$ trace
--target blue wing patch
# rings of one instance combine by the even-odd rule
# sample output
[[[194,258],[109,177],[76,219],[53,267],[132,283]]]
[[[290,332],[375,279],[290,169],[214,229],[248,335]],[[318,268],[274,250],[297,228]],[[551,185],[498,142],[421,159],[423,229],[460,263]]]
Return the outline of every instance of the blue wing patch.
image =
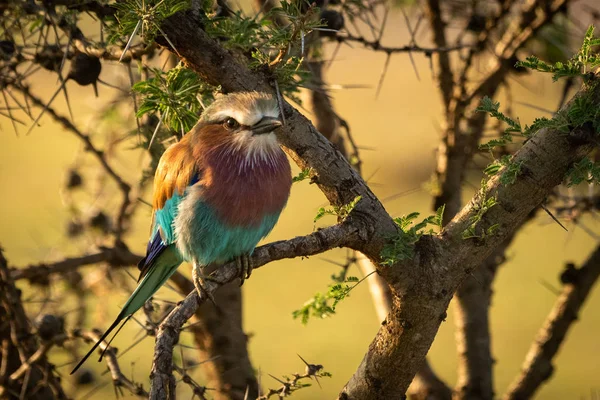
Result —
[[[138,268],[141,272],[138,281],[141,280],[156,260],[164,251],[167,247],[175,242],[174,228],[173,224],[177,215],[179,204],[186,197],[186,192],[181,197],[176,191],[171,198],[166,201],[164,207],[155,211],[151,237],[147,247],[146,255],[138,264]],[[195,173],[188,187],[193,185],[199,181],[199,175]]]

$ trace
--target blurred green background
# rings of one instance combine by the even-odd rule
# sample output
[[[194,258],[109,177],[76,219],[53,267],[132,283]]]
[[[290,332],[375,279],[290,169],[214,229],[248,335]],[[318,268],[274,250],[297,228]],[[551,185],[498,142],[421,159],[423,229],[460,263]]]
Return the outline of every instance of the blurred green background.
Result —
[[[381,198],[412,190],[412,192],[384,204],[393,217],[415,211],[431,214],[431,197],[425,188],[434,168],[434,152],[438,142],[442,108],[427,58],[414,54],[420,80],[416,76],[407,54],[393,56],[379,98],[374,97],[386,55],[343,45],[325,77],[330,84],[348,85],[365,84],[371,88],[332,91],[338,113],[347,120],[359,145],[369,148],[361,150],[364,172],[373,191]],[[313,320],[306,327],[290,315],[317,291],[323,291],[338,268],[323,258],[343,261],[346,251],[339,250],[306,259],[275,262],[255,272],[244,286],[244,326],[251,337],[249,347],[254,366],[260,370],[263,388],[279,386],[268,374],[278,376],[304,371],[296,353],[313,363],[323,364],[333,377],[294,394],[294,399],[332,399],[354,372],[379,326],[366,284],[362,284],[337,308],[337,315],[329,319]],[[95,159],[77,156],[82,148],[80,141],[44,116],[41,126],[28,135],[15,136],[8,120],[1,119],[0,172],[0,242],[12,267],[52,261],[87,250],[94,237],[71,241],[64,234],[70,216],[62,191],[66,171],[78,157],[87,176],[94,176],[97,166]],[[509,261],[501,267],[496,282],[491,314],[496,391],[500,396],[519,370],[529,346],[557,298],[547,285],[559,287],[558,276],[567,260],[580,264],[596,245],[596,239],[577,226],[570,225],[567,234],[543,212],[520,232],[515,243],[509,250]],[[600,342],[597,335],[600,328],[600,293],[595,289],[555,361],[556,373],[536,397],[542,399],[590,398],[600,387]],[[293,185],[290,202],[268,241],[283,239],[312,232],[316,210],[327,202],[317,188],[305,181]],[[91,87],[82,88],[70,81],[68,88],[79,127],[91,134],[95,143],[103,143],[104,126],[96,121],[96,113],[116,91],[101,85],[99,98],[95,98]],[[514,100],[552,110],[557,106],[562,86],[552,83],[550,76],[532,74],[510,80]],[[457,373],[452,309],[443,323],[429,356],[435,370],[453,387]],[[126,290],[105,291],[111,284],[96,286],[90,293],[90,305],[97,305],[89,315],[88,323],[104,330],[130,293]],[[147,385],[154,339],[148,338],[121,358],[122,371]],[[120,145],[114,166],[131,183],[148,160],[140,151]],[[143,253],[150,223],[150,208],[140,206],[127,242],[133,251]],[[91,205],[84,212],[94,212],[99,205],[114,204],[121,200],[107,184],[89,178],[84,184],[99,196],[99,200],[80,195]],[[391,13],[383,44],[404,45],[410,39],[401,13]],[[56,76],[40,72],[34,82],[33,91],[47,99],[57,87]],[[132,343],[141,328],[131,321],[113,343],[122,350]],[[105,63],[101,79],[112,82],[123,78],[124,66]],[[514,110],[524,124],[545,113],[517,104]],[[110,398],[115,395],[108,375],[103,376],[106,385],[91,398]],[[46,295],[35,288],[25,291],[33,311],[40,307],[35,303]],[[79,306],[72,297],[63,303],[46,305],[68,313]],[[106,279],[98,266],[83,269],[86,280]],[[480,181],[476,173],[469,177],[465,195],[469,196]],[[591,217],[581,221],[590,231],[598,231],[598,223]],[[171,290],[163,287],[157,298],[178,298]],[[64,288],[55,286],[49,298],[59,299]],[[186,385],[178,385],[182,398],[192,397]],[[59,97],[53,105],[66,114],[64,99]],[[92,359],[87,365],[101,372],[106,368]],[[334,224],[334,217],[325,217],[319,225]],[[122,128],[123,134],[134,124],[128,111],[123,111],[130,119],[130,125]],[[76,398],[81,398],[92,386],[78,390]],[[58,350],[53,352],[57,360],[67,360]],[[71,367],[62,367],[58,370],[67,376]],[[189,333],[181,341],[193,345]],[[187,349],[185,354],[194,359],[194,351]],[[325,47],[330,55],[334,45]],[[201,373],[193,374],[202,383]],[[355,268],[350,275],[361,275]]]

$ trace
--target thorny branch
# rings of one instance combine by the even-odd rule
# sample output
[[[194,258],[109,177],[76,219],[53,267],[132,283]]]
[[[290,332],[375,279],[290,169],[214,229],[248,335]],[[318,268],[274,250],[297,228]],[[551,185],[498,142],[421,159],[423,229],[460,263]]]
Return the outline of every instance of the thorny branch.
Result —
[[[281,399],[290,395],[296,390],[300,389],[308,385],[301,382],[307,378],[312,380],[314,378],[320,386],[319,377],[331,376],[327,373],[322,372],[323,366],[319,364],[313,364],[309,363],[299,356],[306,366],[303,374],[296,373],[292,374],[292,378],[284,377],[285,381],[271,375],[271,377],[281,383],[280,387],[276,389],[270,388],[265,394],[258,397],[257,400],[267,400],[273,396],[277,396]]]
[[[337,33],[334,39],[338,42],[342,43],[353,42],[359,43],[368,48],[375,51],[380,51],[388,54],[399,53],[407,53],[411,52],[418,53],[424,53],[426,57],[430,57],[435,53],[446,53],[460,50],[471,47],[468,45],[459,45],[444,47],[424,47],[414,44],[395,47],[384,46],[377,40],[370,40],[362,36],[356,36],[349,33]]]
[[[113,267],[129,266],[135,265],[143,256],[135,254],[124,248],[114,247],[112,248],[103,248],[99,251],[92,254],[67,258],[53,263],[33,265],[11,269],[11,275],[14,280],[26,279],[32,283],[42,283],[47,282],[50,277],[55,274],[63,274],[83,266],[107,262]]]
[[[3,343],[3,351],[0,355],[2,367],[0,378],[0,398],[9,394],[33,399],[63,399],[67,398],[52,364],[47,361],[46,354],[52,344],[48,343],[39,346],[35,336],[32,332],[31,325],[22,304],[20,291],[15,286],[1,248],[0,249],[0,339]],[[9,359],[11,351],[18,353],[19,364],[11,363]]]
[[[514,400],[532,398],[541,385],[551,377],[554,371],[553,361],[567,335],[568,331],[577,320],[580,310],[600,275],[600,247],[597,247],[580,268],[576,268],[572,264],[568,264],[561,276],[561,281],[564,285],[563,289],[547,319],[537,335],[526,357],[520,373],[512,383],[503,399],[508,400]]]
[[[172,374],[173,366],[173,353],[174,345],[178,342],[179,334],[184,323],[194,314],[201,303],[205,302],[207,298],[205,294],[200,295],[194,290],[174,309],[160,325],[157,333],[151,377],[152,381],[150,399],[171,399],[175,388],[175,382]],[[309,235],[284,241],[275,242],[257,248],[251,257],[254,268],[258,268],[272,261],[288,258],[303,257],[319,253],[337,247],[346,246],[353,247],[363,236],[360,231],[347,222],[342,224],[324,228]],[[205,282],[205,289],[212,294],[220,287],[236,279],[239,274],[238,268],[233,261],[217,268]]]
[[[99,349],[103,352],[103,357],[106,361],[107,366],[110,372],[113,384],[117,389],[124,387],[132,394],[141,398],[148,398],[148,392],[144,389],[142,385],[134,382],[125,376],[122,372],[118,363],[116,350],[104,341],[99,345]],[[83,339],[87,342],[95,343],[102,337],[100,332],[77,329],[73,331],[72,336]]]
[[[314,171],[313,180],[319,184],[321,188],[333,204],[344,204],[358,193],[362,195],[365,199],[346,222],[340,226],[330,227],[337,229],[341,226],[352,231],[352,242],[345,243],[341,241],[335,246],[348,246],[365,252],[373,260],[377,260],[382,243],[380,235],[389,235],[395,231],[389,223],[390,219],[361,179],[347,169],[347,164],[340,161],[339,157],[332,156],[331,151],[324,142],[319,139],[318,134],[310,124],[295,110],[287,105],[285,111],[287,116],[292,116],[291,124],[283,135],[283,139],[287,146],[291,156],[302,166],[312,166]],[[33,266],[23,271],[11,271],[13,279],[28,279],[33,282],[53,274],[71,270],[79,266],[101,262],[106,262],[116,266],[128,264],[137,261],[137,256],[129,252],[120,241],[127,208],[130,202],[129,197],[130,187],[122,181],[120,183],[118,174],[111,175],[110,167],[104,158],[103,152],[93,147],[89,137],[81,132],[74,132],[89,146],[87,150],[92,152],[99,160],[109,175],[113,177],[124,194],[124,200],[118,217],[117,242],[114,248],[102,249],[98,252],[90,255],[68,259],[47,266],[43,265]],[[214,83],[222,83],[226,91],[257,89],[271,90],[272,81],[270,76],[260,73],[250,73],[234,61],[231,65],[233,71],[219,71],[219,65],[203,65],[208,59],[188,47],[181,53],[190,64],[194,68]],[[443,44],[445,45],[429,49],[413,45],[396,48],[381,47],[379,40],[370,42],[361,37],[352,35],[344,36],[343,41],[353,41],[360,42],[371,49],[384,51],[390,54],[396,52],[423,52],[427,57],[437,52],[440,59],[440,81],[455,84],[451,71],[448,57],[441,55],[450,51],[457,50],[467,47],[477,56],[479,48],[460,44],[447,47],[444,29],[444,21],[438,8],[438,18],[432,15],[434,23],[442,29],[436,33],[434,28],[434,37],[436,45]],[[391,309],[400,316],[391,315],[384,322],[390,332],[398,328],[399,317],[402,334],[397,336],[407,342],[405,330],[415,329],[420,330],[418,324],[411,323],[415,314],[411,314],[412,299],[408,296],[404,297],[406,285],[402,280],[408,277],[409,281],[415,280],[419,284],[418,278],[411,275],[410,270],[404,277],[375,265],[378,269],[381,276],[391,283],[394,289],[394,302]],[[498,69],[493,70],[480,86],[467,95],[465,90],[467,71],[472,63],[468,62],[458,83],[460,96],[448,97],[447,107],[454,108],[454,115],[463,115],[468,105],[479,96],[486,93],[495,84],[506,78],[506,71],[498,72]],[[500,41],[511,45],[516,42],[518,46],[505,50],[500,49],[498,54],[502,57],[512,57],[518,48],[541,27],[550,20],[551,16],[559,9],[561,1],[555,1],[542,11],[547,12],[544,20],[539,20],[540,8],[531,8],[522,14],[523,20],[532,26],[531,30],[525,29],[527,35],[509,36]],[[278,242],[256,249],[255,258],[260,251],[268,252],[271,247],[277,253],[272,259],[279,257],[290,257],[324,251],[331,243],[327,244],[319,250],[315,250],[318,246],[311,241],[315,237],[307,235],[308,242],[293,242],[297,239],[286,242]],[[228,65],[232,59],[227,53],[220,52],[220,48],[203,35],[203,31],[195,32],[193,28],[187,32],[176,29],[175,42],[177,37],[184,42],[190,38],[200,38],[200,43],[207,44],[207,56],[217,56],[215,64]],[[382,357],[378,352],[377,346],[386,342],[376,340],[357,374],[349,384],[340,397],[346,398],[355,396],[361,390],[356,386],[357,380],[368,379],[360,374],[365,370],[373,367],[373,358]],[[214,276],[218,283],[214,290],[226,281],[231,281],[238,275],[231,264],[217,270]],[[432,246],[422,239],[421,245],[426,249],[436,248],[432,255],[420,248],[420,254],[436,259],[441,256],[445,249],[443,240],[439,242],[434,237]],[[188,313],[184,309],[191,296],[191,307],[197,307],[198,303],[204,300],[193,293],[169,316],[177,323],[181,317],[181,313]],[[171,338],[171,334],[175,331],[175,342],[181,325],[169,325],[166,320],[161,326],[162,344],[168,343]],[[28,358],[24,365],[33,365],[43,358],[52,344],[44,343],[39,349]],[[102,49],[90,48],[85,40],[79,40],[77,32],[67,32],[70,37],[75,37],[75,46],[81,51],[101,51]],[[469,207],[466,208],[444,232],[450,236],[458,230],[452,230],[456,224],[460,225],[468,216]],[[172,367],[166,376],[160,370],[154,371],[155,365],[152,370],[158,374],[153,377],[153,383],[162,378],[163,389],[165,381],[168,385],[174,384],[172,380]],[[492,18],[492,26],[496,25],[503,12],[510,10],[511,1],[502,2],[502,8],[500,14]],[[59,116],[54,112],[53,117],[66,128],[73,131],[66,123],[70,123],[66,118]],[[476,132],[482,131],[484,118],[471,122]],[[110,59],[114,56],[120,56],[120,51],[93,54]],[[448,292],[447,286],[437,281],[438,287],[445,287],[439,292],[445,300]],[[458,267],[450,262],[445,266],[457,276]],[[438,302],[432,301],[432,305],[440,310],[444,309],[443,302],[438,298]],[[514,229],[519,225],[509,221],[503,228],[507,230]],[[408,384],[404,376],[400,376],[398,385],[401,388]],[[29,92],[23,92],[35,104],[42,106],[41,100],[35,101]],[[140,56],[154,50],[150,46],[140,50]],[[472,150],[477,144],[478,138],[470,138],[470,144]],[[481,252],[490,251],[490,244],[484,243],[484,249],[477,249]],[[434,264],[426,260],[416,260],[430,267]],[[488,188],[489,194],[495,191],[502,192],[501,188]],[[420,349],[416,349],[417,354],[416,359],[425,354]],[[489,39],[480,34],[478,39],[480,43]],[[414,372],[414,365],[408,363],[408,372]],[[475,263],[472,267],[476,266],[475,258],[482,259],[478,253],[471,261]],[[580,148],[576,150],[577,156],[583,153],[584,149]],[[332,167],[331,173],[324,166],[328,163]],[[450,278],[453,285],[457,280],[455,275]],[[400,351],[400,358],[406,357],[406,353]],[[431,387],[435,382],[431,379],[427,386]],[[265,258],[265,263],[270,261],[271,254]],[[397,348],[387,349],[397,354]],[[336,34],[336,40],[340,41],[341,34]],[[28,90],[27,86],[21,86],[21,90]],[[471,154],[461,161],[467,162]],[[401,347],[401,344],[395,343],[391,346]],[[447,96],[442,86],[444,100]],[[157,349],[159,351],[159,338],[157,338]],[[48,18],[56,17],[51,12]],[[290,244],[297,247],[293,249],[289,248]],[[402,303],[397,297],[400,292]],[[384,361],[388,362],[386,355],[383,356]],[[447,59],[447,69],[442,68],[446,63]],[[500,67],[505,68],[504,64],[500,62]],[[455,119],[454,129],[458,126]],[[125,191],[122,183],[128,187]],[[180,42],[176,47],[180,50]],[[431,1],[430,6],[436,7]],[[456,102],[449,106],[450,101]],[[160,354],[156,351],[155,358]],[[341,182],[334,182],[337,178]],[[371,217],[375,221],[368,221]],[[388,387],[381,390],[390,390]],[[130,387],[135,390],[135,385]],[[16,375],[22,376],[22,372]],[[538,7],[537,1],[534,6]],[[189,22],[184,19],[183,23]],[[324,156],[324,160],[319,159]]]
[[[528,218],[529,213],[538,206],[556,185],[560,183],[570,165],[592,149],[590,144],[579,146],[557,131],[542,130],[516,153],[513,160],[527,166],[527,173],[518,178],[514,184],[509,186],[500,185],[498,177],[493,178],[445,228],[438,237],[424,237],[417,246],[418,252],[414,259],[394,268],[400,274],[393,282],[393,288],[396,295],[391,312],[372,344],[360,367],[343,391],[339,398],[384,398],[403,394],[426,353],[443,318],[444,312],[455,289],[501,243]],[[497,223],[499,230],[492,240],[463,240],[462,235],[477,209],[480,200],[495,197],[498,206],[491,208],[486,214],[483,229]],[[579,95],[592,96],[597,103],[600,98],[600,90],[596,84],[588,94],[585,89]],[[378,387],[377,393],[372,393],[374,387]],[[410,295],[419,292],[418,296]]]
[[[311,94],[312,106],[315,116],[314,124],[320,133],[335,145],[345,158],[354,165],[360,174],[362,162],[359,156],[357,148],[350,133],[350,129],[346,121],[337,115],[334,109],[332,101],[325,91],[313,90]],[[415,380],[419,382],[410,389],[411,397],[418,398],[419,394],[428,395],[436,395],[442,400],[451,397],[451,391],[447,386],[434,372],[426,360],[422,369],[418,371]],[[379,275],[373,274],[367,280],[371,295],[379,321],[383,321],[391,310],[392,296],[389,286]],[[364,277],[377,270],[370,259],[363,255],[358,255],[357,263]],[[309,66],[318,87],[323,87],[323,62],[311,62]],[[349,154],[345,143],[350,142],[353,151]],[[342,126],[346,130],[347,137],[342,136],[340,132]]]

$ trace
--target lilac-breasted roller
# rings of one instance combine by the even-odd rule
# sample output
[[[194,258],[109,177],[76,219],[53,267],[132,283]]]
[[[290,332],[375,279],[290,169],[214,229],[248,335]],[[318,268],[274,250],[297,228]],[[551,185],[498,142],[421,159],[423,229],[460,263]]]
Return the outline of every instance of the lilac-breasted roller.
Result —
[[[292,181],[290,165],[275,136],[274,130],[281,126],[277,102],[271,95],[255,92],[226,94],[218,98],[203,113],[198,123],[178,142],[170,146],[161,157],[154,177],[153,218],[150,238],[145,256],[138,265],[140,271],[139,284],[107,331],[71,372],[75,372],[118,324],[132,315],[161,287],[184,261],[192,262],[194,280],[197,290],[202,291],[202,267],[212,263],[223,263],[235,259],[240,270],[241,281],[250,276],[252,268],[248,258],[260,240],[272,230],[288,200]]]

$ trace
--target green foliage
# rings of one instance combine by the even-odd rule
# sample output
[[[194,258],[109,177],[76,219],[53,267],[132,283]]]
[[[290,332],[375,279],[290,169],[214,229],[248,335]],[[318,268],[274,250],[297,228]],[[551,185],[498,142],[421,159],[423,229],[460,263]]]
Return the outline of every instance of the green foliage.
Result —
[[[405,216],[395,218],[394,222],[398,225],[399,229],[398,235],[388,239],[388,243],[384,247],[380,255],[382,260],[381,264],[389,266],[406,259],[411,259],[414,255],[414,247],[418,240],[425,234],[434,234],[432,229],[426,230],[427,226],[432,225],[437,227],[441,231],[445,206],[441,206],[436,212],[436,214],[428,217],[418,223],[414,224],[414,222],[420,215],[417,211]]]
[[[487,197],[486,191],[487,189],[487,180],[483,179],[481,183],[482,187],[476,197],[474,205],[473,203],[473,208],[476,212],[476,214],[470,218],[468,227],[462,234],[463,239],[477,238],[484,239],[494,234],[499,227],[499,224],[495,224],[484,230],[480,229],[477,229],[479,224],[487,212],[493,207],[498,204],[496,197]]]
[[[234,12],[232,16],[222,17],[206,18],[205,25],[206,32],[213,37],[221,39],[224,46],[231,49],[236,49],[250,55],[249,66],[254,69],[258,69],[266,67],[272,72],[279,85],[281,92],[296,101],[300,101],[297,95],[298,87],[311,75],[302,69],[304,58],[306,36],[316,28],[323,26],[318,18],[319,8],[312,6],[306,7],[301,1],[281,1],[279,6],[273,8],[266,14],[251,18],[243,16],[242,12]],[[282,17],[291,22],[285,26],[279,26],[272,21]]]
[[[592,161],[586,157],[581,160],[573,165],[567,173],[566,177],[567,185],[568,187],[580,184],[584,182],[597,184],[600,183],[600,164]]]
[[[360,200],[362,196],[357,196],[349,203],[345,205],[341,206],[335,206],[331,209],[326,209],[322,207],[318,210],[317,214],[314,219],[314,222],[316,222],[320,219],[326,215],[333,215],[337,216],[341,221],[345,220],[350,213],[355,207]]]
[[[500,159],[494,160],[494,162],[489,165],[484,169],[484,173],[489,176],[496,175],[502,169],[502,173],[500,177],[500,183],[504,185],[510,185],[514,183],[521,172],[522,161],[518,162],[519,163],[511,162],[512,156],[508,155],[503,155]]]
[[[509,117],[499,111],[499,102],[495,102],[488,97],[484,97],[476,111],[488,113],[492,117],[509,125],[501,137],[480,145],[480,149],[491,150],[499,146],[504,146],[512,142],[514,134],[519,134],[529,138],[543,128],[555,129],[565,133],[588,122],[592,122],[596,132],[600,132],[600,111],[589,97],[583,95],[575,99],[567,111],[558,112],[552,119],[544,118],[536,118],[531,126],[522,127],[519,121]],[[517,67],[525,67],[540,71],[553,73],[553,80],[566,76],[583,76],[592,69],[600,66],[600,55],[592,53],[592,47],[600,44],[600,39],[594,38],[594,27],[590,26],[586,33],[583,43],[578,53],[566,62],[558,62],[552,65],[540,60],[534,56],[528,57],[525,61],[517,63]]]
[[[297,175],[292,178],[292,182],[294,183],[302,181],[310,178],[310,175],[312,170],[310,167],[304,169]]]
[[[147,114],[158,114],[164,125],[182,135],[193,127],[197,121],[201,110],[201,103],[199,98],[204,97],[203,101],[210,102],[212,98],[212,91],[199,78],[196,73],[188,69],[179,66],[167,72],[156,69],[152,69],[154,76],[146,81],[140,81],[133,86],[133,90],[141,94],[142,98],[136,117],[141,117]]]
[[[341,283],[336,282],[329,285],[328,290],[324,293],[317,293],[299,309],[292,312],[293,319],[301,318],[302,324],[306,325],[311,317],[314,317],[323,319],[335,314],[338,303],[349,296],[350,292],[366,278],[366,277],[361,280],[355,277],[348,277]],[[348,283],[354,283],[351,285]]]
[[[118,22],[112,28],[109,40],[114,41],[119,38],[134,37],[139,33],[147,41],[152,41],[158,32],[164,35],[160,27],[161,23],[167,18],[180,11],[187,9],[190,4],[190,0],[126,0],[114,3],[114,6],[117,10],[116,18]]]
[[[520,123],[516,120],[512,119],[499,111],[500,102],[495,102],[486,95],[481,101],[480,105],[476,109],[475,111],[480,112],[487,112],[490,116],[499,120],[506,123],[508,127],[504,132],[508,134],[517,133],[522,133],[522,129]]]
[[[526,61],[517,62],[515,66],[528,68],[542,72],[552,73],[554,82],[563,77],[572,77],[583,76],[587,73],[600,65],[600,55],[592,52],[592,47],[600,44],[600,38],[594,38],[594,26],[590,26],[587,31],[582,45],[578,53],[574,55],[571,59],[565,62],[557,62],[553,64],[546,63],[534,56],[527,57]]]

